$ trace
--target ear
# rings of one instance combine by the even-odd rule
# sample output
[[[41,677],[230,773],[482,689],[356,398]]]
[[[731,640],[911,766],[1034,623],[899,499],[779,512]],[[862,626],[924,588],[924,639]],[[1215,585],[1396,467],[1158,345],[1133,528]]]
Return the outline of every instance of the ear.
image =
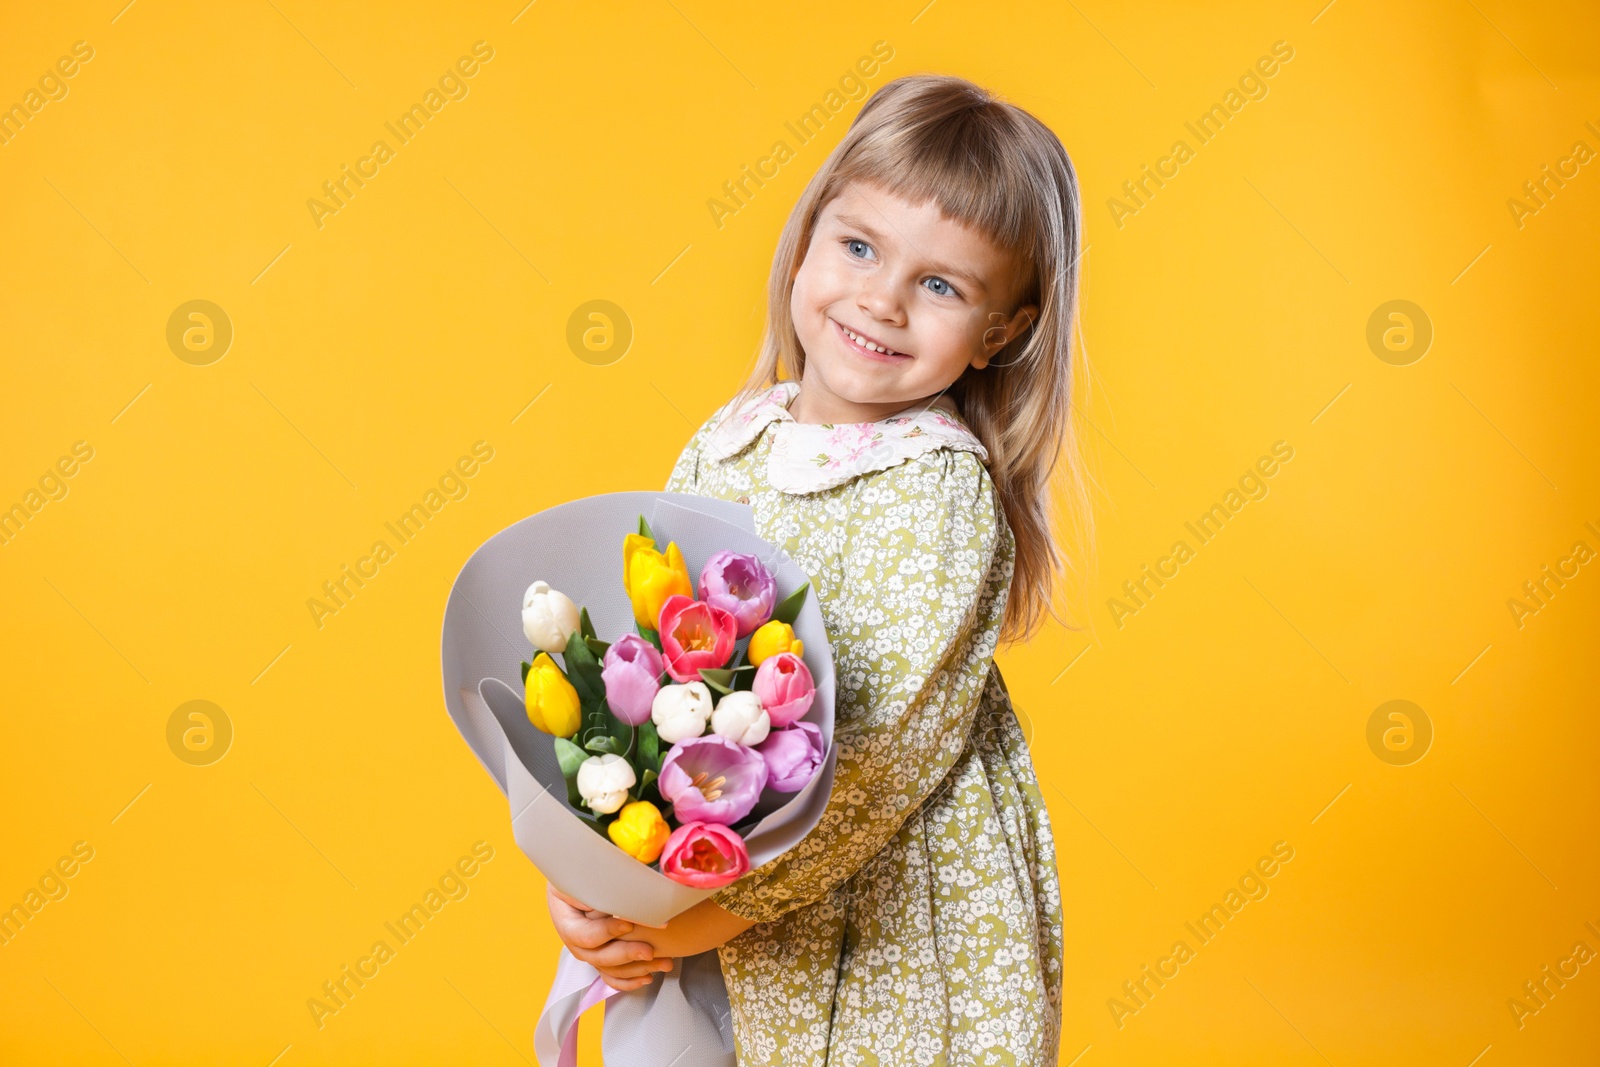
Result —
[[[1007,343],[1019,336],[1023,331],[1029,329],[1038,321],[1039,311],[1038,305],[1028,304],[1019,308],[1008,325],[1008,331]]]
[[[977,369],[985,369],[993,356],[1038,320],[1038,309],[1036,305],[1028,304],[1021,307],[1007,320],[1001,312],[990,312],[991,325],[983,334],[981,351],[973,358],[972,365]]]

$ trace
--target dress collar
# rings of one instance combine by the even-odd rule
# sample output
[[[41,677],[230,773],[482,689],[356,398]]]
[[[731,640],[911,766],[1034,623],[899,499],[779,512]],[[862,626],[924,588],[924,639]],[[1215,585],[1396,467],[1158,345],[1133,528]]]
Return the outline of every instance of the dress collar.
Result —
[[[797,422],[787,409],[801,388],[797,381],[784,380],[747,402],[709,434],[704,448],[715,459],[722,462],[746,450],[772,422],[778,423],[767,464],[769,482],[777,489],[794,494],[812,493],[839,486],[861,474],[891,467],[939,447],[972,452],[986,463],[989,457],[984,445],[953,410],[938,406],[909,410],[875,422],[840,424],[813,424]]]

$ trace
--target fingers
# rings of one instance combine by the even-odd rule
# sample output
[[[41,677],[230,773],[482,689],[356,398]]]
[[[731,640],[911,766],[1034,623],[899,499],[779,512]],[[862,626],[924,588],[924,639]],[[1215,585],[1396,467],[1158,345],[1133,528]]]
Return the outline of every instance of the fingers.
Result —
[[[594,908],[583,902],[556,889],[553,884],[547,883],[547,893],[592,919],[605,919],[616,918],[618,922],[631,927],[638,926],[654,929],[666,929],[668,924],[650,924],[637,920],[628,920]],[[618,932],[627,932],[625,929]]]
[[[551,884],[547,884],[548,893],[573,908],[584,913],[589,918],[608,918],[615,917],[610,913],[596,909],[585,903],[560,891]],[[653,929],[666,929],[666,924],[650,924],[637,920],[618,919],[635,926],[641,926]]]
[[[639,942],[623,942],[615,939],[628,932],[629,927],[616,928],[616,920],[592,920],[576,916],[566,920],[557,920],[555,924],[558,935],[565,944],[578,955],[583,951],[603,951],[608,945],[635,944]]]
[[[621,991],[629,991],[650,984],[656,973],[670,972],[674,964],[671,959],[657,959],[600,971],[602,980],[614,989]],[[642,974],[634,974],[640,969],[645,969]]]
[[[612,977],[629,979],[641,977],[649,977],[656,973],[664,973],[672,969],[671,959],[654,958],[649,960],[626,963],[618,966],[601,969],[601,973]]]
[[[549,908],[552,920],[561,939],[571,948],[581,948],[594,949],[633,930],[633,923],[607,915],[600,918],[592,918],[553,894],[549,900]]]
[[[601,970],[621,967],[628,964],[654,960],[656,956],[654,948],[646,942],[610,940],[598,946],[575,945],[569,941],[568,946],[574,957]]]
[[[550,894],[556,897],[579,911],[587,913],[597,911],[588,905],[580,901],[561,892],[552,885],[548,885],[548,890]]]

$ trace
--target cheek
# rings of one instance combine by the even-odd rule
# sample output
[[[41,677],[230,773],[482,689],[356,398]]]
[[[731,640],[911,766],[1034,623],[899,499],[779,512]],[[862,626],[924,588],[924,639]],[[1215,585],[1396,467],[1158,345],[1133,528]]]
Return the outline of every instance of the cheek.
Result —
[[[798,318],[809,302],[811,286],[811,273],[803,262],[794,278],[791,294],[791,309]]]
[[[814,248],[802,263],[795,280],[793,303],[797,312],[822,310],[837,297],[838,282],[823,259],[819,258],[818,251]]]
[[[789,311],[796,330],[804,339],[811,327],[811,321],[809,287],[806,272],[802,269],[796,277],[792,290]]]
[[[814,304],[803,270],[796,278],[790,301],[790,314],[794,331],[801,348],[809,357],[822,350],[822,328],[821,313]]]
[[[931,314],[926,317],[926,327],[939,352],[951,359],[964,362],[978,352],[987,325],[982,314],[975,310],[969,314],[957,313]]]
[[[983,350],[983,342],[986,330],[992,325],[981,312],[974,311],[969,315],[952,315],[943,317],[938,325],[940,331],[938,348],[946,362],[943,369],[953,376],[959,376]]]
[[[836,302],[838,287],[835,280],[830,278],[827,270],[819,266],[815,260],[809,257],[797,273],[792,293],[790,309],[798,332],[818,331],[829,307]]]

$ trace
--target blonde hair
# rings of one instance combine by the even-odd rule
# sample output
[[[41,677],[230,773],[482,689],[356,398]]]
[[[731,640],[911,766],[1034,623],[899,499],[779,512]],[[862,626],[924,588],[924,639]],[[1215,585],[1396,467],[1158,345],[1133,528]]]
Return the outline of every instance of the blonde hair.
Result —
[[[982,233],[1023,267],[1018,305],[1037,304],[1040,314],[980,370],[969,366],[947,392],[989,453],[989,471],[1015,542],[1015,566],[1001,634],[1003,644],[1029,638],[1048,616],[1075,630],[1054,609],[1057,576],[1063,569],[1054,511],[1058,488],[1086,563],[1093,550],[1093,529],[1088,474],[1072,419],[1081,219],[1078,183],[1071,160],[1056,135],[1030,114],[966,80],[952,76],[919,74],[888,81],[865,103],[846,134],[809,183],[791,213],[778,242],[769,282],[767,326],[761,349],[728,411],[734,411],[779,380],[802,378],[806,361],[790,315],[793,284],[822,210],[852,181],[878,186],[915,205],[935,200],[943,214]],[[1088,568],[1072,567],[1068,562],[1083,588]]]

